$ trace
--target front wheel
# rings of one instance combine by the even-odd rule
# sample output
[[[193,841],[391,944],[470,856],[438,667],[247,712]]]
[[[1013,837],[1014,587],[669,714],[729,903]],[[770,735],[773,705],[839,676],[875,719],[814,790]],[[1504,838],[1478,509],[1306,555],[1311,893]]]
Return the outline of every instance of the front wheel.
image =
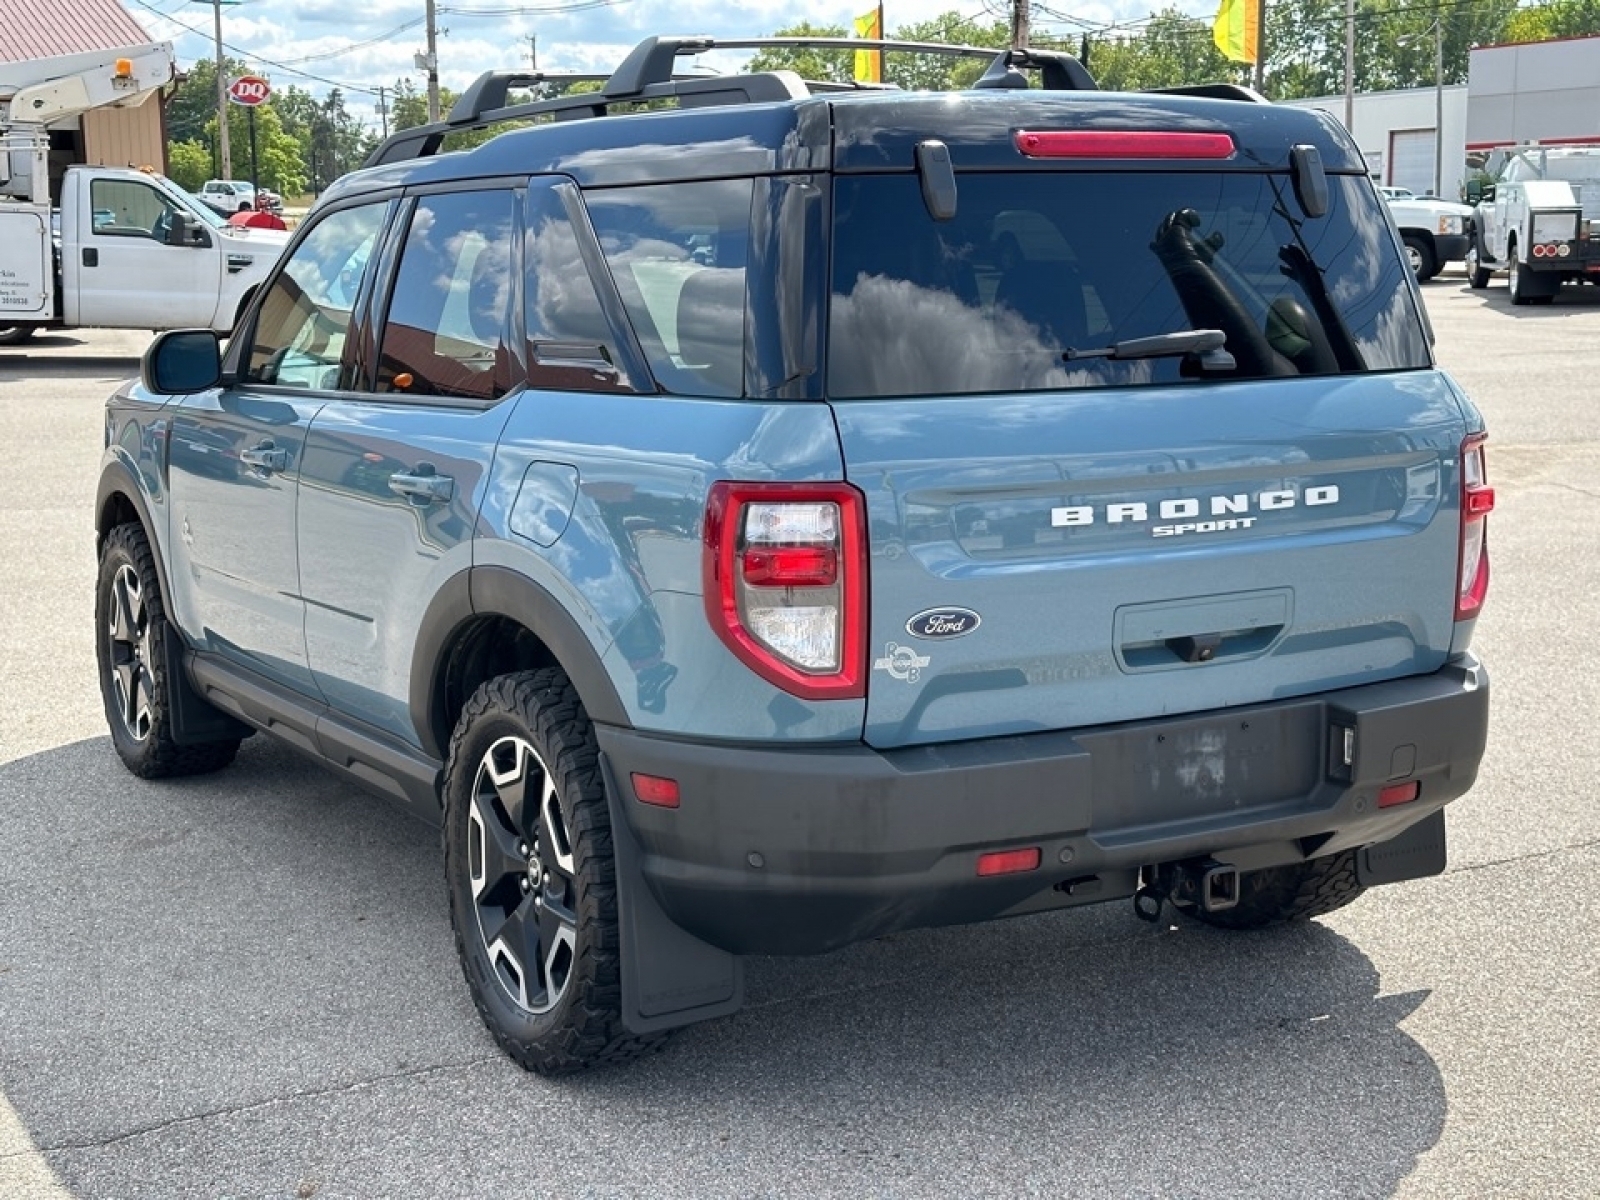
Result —
[[[556,1076],[633,1058],[659,1045],[663,1035],[637,1037],[622,1022],[618,902],[609,817],[592,726],[566,674],[549,668],[499,677],[482,685],[468,701],[452,738],[445,778],[444,855],[453,928],[463,972],[481,1017],[502,1048],[525,1069]]]
[[[1183,910],[1206,924],[1229,929],[1255,929],[1278,923],[1301,921],[1339,909],[1357,899],[1366,890],[1357,877],[1356,851],[1351,850],[1306,862],[1240,874],[1240,901],[1231,908],[1210,912],[1197,908]]]
[[[177,635],[166,620],[153,554],[142,527],[126,523],[111,530],[102,547],[96,596],[97,654],[104,707],[114,747],[129,771],[144,779],[208,774],[231,764],[240,743],[238,738],[182,746],[173,739],[172,686],[167,670],[166,639]]]
[[[1438,272],[1439,268],[1432,245],[1426,240],[1416,235],[1406,234],[1403,239],[1408,261],[1418,281],[1425,282],[1433,278]]]
[[[1469,287],[1475,290],[1481,290],[1487,287],[1491,278],[1492,271],[1483,265],[1475,236],[1467,251],[1465,259],[1465,265],[1468,277]]]

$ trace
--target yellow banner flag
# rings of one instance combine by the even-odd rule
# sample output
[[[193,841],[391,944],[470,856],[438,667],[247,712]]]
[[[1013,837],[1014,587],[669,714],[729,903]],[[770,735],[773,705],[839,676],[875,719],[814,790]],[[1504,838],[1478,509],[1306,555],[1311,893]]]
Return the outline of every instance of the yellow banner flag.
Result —
[[[1213,27],[1214,42],[1221,53],[1232,61],[1255,64],[1258,54],[1258,0],[1222,0]]]
[[[856,82],[882,82],[882,53],[878,50],[862,50],[854,53],[854,78]],[[854,33],[856,37],[866,39],[879,39],[883,38],[882,21],[882,5],[854,19]]]

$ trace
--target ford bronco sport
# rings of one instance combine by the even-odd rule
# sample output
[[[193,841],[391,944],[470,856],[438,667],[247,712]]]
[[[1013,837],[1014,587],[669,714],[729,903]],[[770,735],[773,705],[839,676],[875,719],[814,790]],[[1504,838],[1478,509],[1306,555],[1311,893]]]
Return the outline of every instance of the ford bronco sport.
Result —
[[[1444,807],[1471,787],[1485,743],[1488,683],[1469,647],[1489,579],[1483,422],[1433,358],[1420,293],[1356,147],[1334,121],[1229,87],[1107,95],[1066,55],[1008,50],[969,92],[811,89],[789,73],[673,78],[676,58],[729,42],[651,38],[596,93],[512,103],[527,75],[485,75],[441,124],[400,132],[316,205],[224,352],[205,330],[164,334],[108,406],[98,507],[100,675],[115,751],[142,778],[216,771],[261,730],[441,826],[448,900],[466,979],[488,1029],[518,1062],[549,1074],[632,1057],[678,1026],[739,1008],[742,955],[818,953],[909,927],[971,922],[1121,898],[1151,920],[1170,906],[1217,927],[1244,928],[1329,913],[1368,888],[1444,869]],[[471,151],[440,152],[454,130],[521,122]]]

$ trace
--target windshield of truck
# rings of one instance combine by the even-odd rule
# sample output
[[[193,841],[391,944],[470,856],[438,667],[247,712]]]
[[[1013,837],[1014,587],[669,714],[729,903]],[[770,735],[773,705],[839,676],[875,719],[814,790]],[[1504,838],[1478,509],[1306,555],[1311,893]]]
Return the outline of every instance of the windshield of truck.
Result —
[[[929,216],[916,175],[840,177],[836,182],[828,363],[828,394],[841,398],[1144,385],[1394,370],[1429,366],[1431,355],[1404,265],[1385,215],[1361,178],[1330,176],[1331,210],[1321,218],[1306,218],[1286,175],[1183,172],[1043,172],[1025,174],[961,174],[955,218],[937,223]],[[1226,358],[1184,351],[1182,338],[1154,356],[1101,354],[1120,343],[1202,329],[1222,332]]]

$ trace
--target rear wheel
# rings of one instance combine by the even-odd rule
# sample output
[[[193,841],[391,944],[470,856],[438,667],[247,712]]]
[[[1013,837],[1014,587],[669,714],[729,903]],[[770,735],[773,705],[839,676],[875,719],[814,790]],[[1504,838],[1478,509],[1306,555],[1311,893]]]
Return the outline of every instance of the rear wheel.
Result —
[[[1331,912],[1349,904],[1366,890],[1357,878],[1356,851],[1351,850],[1303,863],[1245,873],[1240,876],[1240,900],[1234,907],[1208,913],[1198,908],[1183,910],[1206,924],[1229,929],[1255,929],[1278,923],[1301,921]]]
[[[232,763],[239,745],[238,738],[183,746],[173,740],[172,682],[167,673],[166,639],[176,635],[167,622],[152,552],[143,529],[135,523],[114,527],[103,543],[96,596],[97,654],[104,707],[114,747],[127,768],[135,775],[148,779],[211,773]]]
[[[482,685],[467,703],[452,739],[445,779],[444,850],[451,914],[461,966],[481,1017],[503,1049],[525,1068],[546,1075],[566,1074],[600,1064],[626,1061],[655,1047],[664,1038],[633,1036],[622,1023],[618,902],[609,818],[592,726],[565,674],[553,668],[503,676]]]
[[[1512,305],[1549,304],[1553,299],[1553,294],[1524,267],[1520,260],[1515,241],[1508,243],[1507,269],[1508,273],[1508,288]]]
[[[1419,282],[1424,282],[1433,278],[1438,272],[1439,268],[1432,245],[1425,239],[1415,234],[1405,234],[1403,238],[1408,260],[1415,275]]]
[[[0,346],[11,345],[19,345],[31,339],[37,331],[38,326],[30,325],[12,325],[10,326],[0,326]]]

